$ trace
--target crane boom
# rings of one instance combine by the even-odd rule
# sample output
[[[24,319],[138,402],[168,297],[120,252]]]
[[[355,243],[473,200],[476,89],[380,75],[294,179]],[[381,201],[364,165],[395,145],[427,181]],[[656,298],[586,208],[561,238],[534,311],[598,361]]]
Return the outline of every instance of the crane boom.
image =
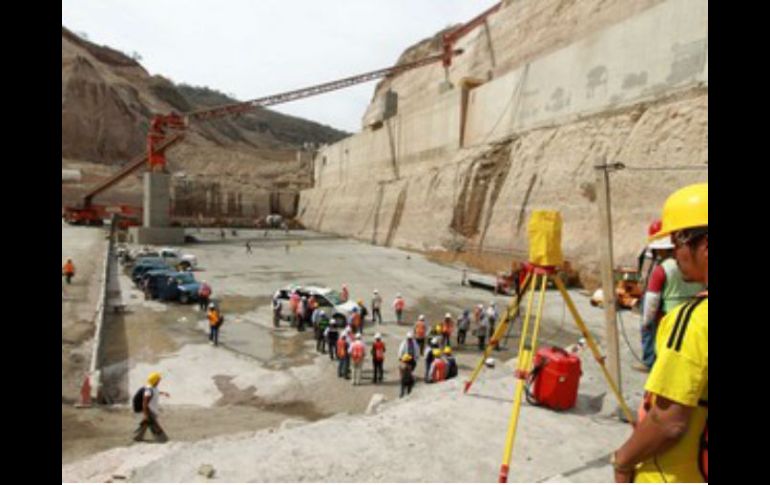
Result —
[[[193,121],[204,121],[252,111],[258,108],[284,103],[340,89],[384,77],[391,76],[439,61],[443,61],[448,56],[463,54],[463,49],[450,50],[448,55],[446,50],[441,54],[431,56],[412,62],[373,71],[308,87],[268,96],[244,102],[230,104],[186,113],[182,115],[175,113],[153,116],[147,138],[147,153],[134,158],[118,172],[89,190],[83,198],[82,204],[78,207],[66,207],[64,216],[67,221],[73,223],[101,223],[102,211],[96,210],[92,203],[93,198],[116,184],[148,162],[150,170],[165,170],[165,150],[181,140],[184,135],[183,131]]]

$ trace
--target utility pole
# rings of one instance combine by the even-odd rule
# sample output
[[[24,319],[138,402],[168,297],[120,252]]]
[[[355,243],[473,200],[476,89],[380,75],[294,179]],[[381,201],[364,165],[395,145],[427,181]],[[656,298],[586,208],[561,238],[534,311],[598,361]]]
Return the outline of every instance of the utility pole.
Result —
[[[605,337],[606,343],[607,370],[617,386],[618,392],[622,396],[622,388],[619,353],[619,344],[617,326],[614,273],[611,207],[609,172],[621,169],[625,166],[621,163],[608,164],[604,156],[595,167],[596,171],[596,184],[597,188],[600,230],[601,269],[606,331]],[[623,415],[619,414],[623,420]]]

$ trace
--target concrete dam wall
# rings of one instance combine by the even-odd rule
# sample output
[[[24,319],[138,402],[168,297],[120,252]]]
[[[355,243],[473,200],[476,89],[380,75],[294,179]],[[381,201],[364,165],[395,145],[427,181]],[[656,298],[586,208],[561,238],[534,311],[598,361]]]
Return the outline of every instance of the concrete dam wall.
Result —
[[[614,244],[616,264],[633,264],[644,242],[647,225],[656,218],[667,195],[684,184],[708,180],[708,9],[704,0],[577,2],[550,0],[511,1],[457,45],[467,52],[454,60],[448,77],[454,86],[446,88],[442,66],[430,66],[406,73],[381,86],[365,115],[363,131],[319,151],[314,158],[314,188],[300,192],[299,217],[306,227],[353,237],[377,244],[429,251],[439,250],[508,253],[515,259],[527,256],[526,224],[533,209],[555,209],[563,212],[563,254],[590,287],[598,275],[598,216],[594,165],[604,159],[623,162],[629,169],[611,174]],[[391,103],[396,92],[398,109],[381,109],[386,98]],[[703,169],[675,170],[683,166]]]

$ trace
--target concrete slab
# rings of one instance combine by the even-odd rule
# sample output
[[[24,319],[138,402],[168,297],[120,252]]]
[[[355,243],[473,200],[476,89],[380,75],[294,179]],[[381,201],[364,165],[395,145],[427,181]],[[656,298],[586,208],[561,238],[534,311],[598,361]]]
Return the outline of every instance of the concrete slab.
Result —
[[[205,319],[194,307],[143,301],[140,293],[122,280],[127,313],[113,317],[111,362],[104,372],[117,380],[125,399],[152,369],[164,373],[163,388],[173,397],[163,400],[164,420],[172,420],[180,413],[204,411],[210,420],[196,425],[203,426],[248,409],[239,431],[251,430],[251,434],[219,437],[193,443],[118,448],[63,466],[63,479],[76,481],[106,477],[117,469],[128,473],[134,481],[192,481],[203,457],[217,469],[217,479],[229,481],[372,481],[495,481],[515,384],[511,376],[518,324],[507,349],[494,356],[508,364],[484,371],[468,395],[461,394],[462,383],[480,356],[471,337],[467,347],[455,351],[460,367],[460,379],[437,385],[417,384],[411,396],[399,401],[395,353],[408,327],[396,325],[390,304],[398,291],[407,299],[406,320],[412,323],[421,312],[433,321],[449,311],[455,314],[477,303],[505,305],[508,299],[482,290],[460,286],[462,269],[434,264],[420,255],[304,231],[243,231],[222,241],[218,230],[191,232],[202,242],[184,247],[197,256],[202,269],[194,275],[209,282],[229,321],[222,328],[219,349],[207,346]],[[614,405],[596,364],[585,351],[578,407],[564,414],[523,405],[510,481],[610,481],[611,473],[605,456],[628,435],[629,427],[613,418]],[[336,364],[317,354],[311,336],[288,328],[272,329],[269,298],[276,289],[292,283],[326,285],[337,289],[346,282],[353,298],[368,301],[375,287],[385,297],[384,325],[367,325],[364,334],[368,344],[377,330],[384,335],[387,348],[384,384],[371,385],[371,362],[365,364],[364,385],[356,387],[336,376]],[[557,292],[548,291],[540,342],[567,345],[580,338]],[[628,370],[633,360],[623,343],[623,384],[633,408],[638,403],[644,375]],[[599,341],[603,341],[603,311],[590,306],[588,298],[572,290],[577,307]],[[362,415],[374,394],[382,394],[387,400],[376,415]],[[425,460],[430,448],[446,450],[445,456],[468,456],[469,460]],[[191,431],[177,424],[166,427],[172,439],[189,440]],[[639,330],[626,315],[630,343],[638,354]],[[344,459],[335,449],[360,449],[357,460]],[[147,464],[148,455],[168,463],[162,470]],[[305,420],[311,424],[279,427],[286,419]],[[420,361],[416,375],[422,377],[425,365]],[[253,252],[246,255],[245,242],[250,240]],[[287,453],[296,465],[285,467]]]

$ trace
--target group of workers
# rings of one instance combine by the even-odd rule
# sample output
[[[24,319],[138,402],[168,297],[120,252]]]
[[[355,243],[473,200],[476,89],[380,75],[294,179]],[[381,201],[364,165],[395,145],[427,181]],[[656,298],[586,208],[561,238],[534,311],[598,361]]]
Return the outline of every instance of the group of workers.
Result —
[[[631,435],[611,456],[615,482],[698,482],[707,480],[708,386],[708,183],[687,186],[673,193],[664,204],[661,221],[650,228],[648,253],[653,259],[647,278],[647,287],[642,312],[643,370],[648,372],[644,399]],[[379,332],[368,349],[362,336],[365,319],[361,311],[353,312],[342,330],[310,300],[292,295],[296,311],[293,317],[298,327],[306,324],[314,328],[318,352],[328,352],[330,359],[338,361],[339,378],[349,378],[352,370],[353,385],[360,385],[366,353],[372,357],[374,383],[382,382],[386,347]],[[457,377],[457,364],[452,354],[451,341],[455,326],[450,314],[446,314],[444,320],[430,327],[422,314],[399,346],[398,355],[402,397],[411,392],[418,359],[425,358],[424,380],[427,384]],[[492,332],[498,317],[494,302],[486,309],[478,305],[472,313],[466,309],[457,321],[457,343],[462,346],[473,321],[480,350]],[[139,439],[147,428],[165,438],[152,409],[153,399],[157,402],[159,374],[153,373],[148,380],[143,419],[137,432]],[[372,302],[372,321],[381,323],[382,298],[376,290]],[[401,324],[404,307],[400,294],[394,303],[397,322]],[[209,321],[220,321],[216,308],[209,308]],[[343,287],[343,297],[348,298],[347,287]],[[216,345],[216,333],[211,337]]]

